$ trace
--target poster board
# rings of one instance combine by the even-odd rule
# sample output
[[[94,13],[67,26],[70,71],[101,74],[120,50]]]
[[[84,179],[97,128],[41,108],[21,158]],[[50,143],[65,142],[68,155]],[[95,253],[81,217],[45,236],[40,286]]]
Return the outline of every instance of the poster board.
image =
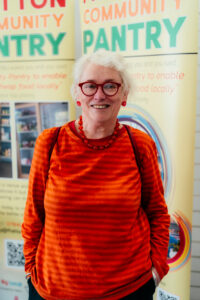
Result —
[[[90,53],[100,49],[120,52],[128,61],[132,78],[134,83],[134,93],[129,96],[127,108],[121,110],[119,116],[120,121],[142,130],[149,134],[156,142],[162,179],[165,190],[165,197],[171,217],[169,250],[168,255],[169,272],[159,285],[155,299],[180,299],[187,300],[190,296],[190,275],[191,235],[193,188],[193,168],[195,121],[196,95],[197,71],[198,1],[189,2],[181,0],[165,1],[150,0],[148,1],[138,0],[108,1],[100,0],[80,1],[82,40],[82,47],[83,53]]]
[[[75,117],[75,107],[70,95],[71,77],[71,71],[75,59],[74,40],[74,1],[57,0],[47,1],[29,1],[19,0],[15,1],[5,0],[0,2],[0,126],[0,299],[13,300],[26,300],[28,290],[24,270],[23,243],[21,235],[21,226],[26,198],[29,172],[36,138],[44,129],[61,125]]]

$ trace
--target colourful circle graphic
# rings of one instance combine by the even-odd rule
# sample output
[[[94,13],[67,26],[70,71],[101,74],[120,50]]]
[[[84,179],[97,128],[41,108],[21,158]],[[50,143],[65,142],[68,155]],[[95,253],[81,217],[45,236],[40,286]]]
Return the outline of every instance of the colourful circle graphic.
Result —
[[[162,137],[161,131],[158,125],[152,117],[145,111],[139,107],[135,105],[131,105],[129,104],[127,108],[127,114],[120,115],[119,120],[121,123],[126,124],[143,131],[150,135],[155,142],[158,152],[158,161],[160,168],[161,176],[165,192],[165,196],[166,202],[171,190],[172,176],[171,159],[170,161],[169,152],[166,143],[163,136]]]
[[[191,232],[192,228],[191,224],[182,213],[178,212],[174,212],[171,217],[170,228],[170,236],[168,250],[168,257],[167,261],[170,268],[170,271],[175,271],[179,269],[185,265],[187,263],[191,256]]]

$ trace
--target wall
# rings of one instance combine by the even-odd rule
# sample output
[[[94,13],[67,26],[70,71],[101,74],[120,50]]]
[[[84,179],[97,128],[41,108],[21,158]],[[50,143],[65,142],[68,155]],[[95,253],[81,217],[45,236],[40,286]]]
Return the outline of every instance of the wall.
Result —
[[[193,206],[193,213],[192,244],[192,253],[191,276],[191,295],[190,300],[200,300],[200,53],[198,56],[198,67],[197,100],[196,123],[196,134],[195,151],[194,174],[194,194],[193,201],[194,199]],[[198,48],[200,49],[200,21],[199,24],[199,28],[198,32],[199,40]],[[200,0],[199,2],[199,20],[200,18]]]

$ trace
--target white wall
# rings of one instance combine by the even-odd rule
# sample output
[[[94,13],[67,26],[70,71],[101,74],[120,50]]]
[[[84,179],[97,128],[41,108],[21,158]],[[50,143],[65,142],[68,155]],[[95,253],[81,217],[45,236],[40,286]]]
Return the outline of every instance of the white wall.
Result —
[[[192,225],[193,223],[192,232],[192,253],[191,276],[191,295],[190,300],[200,300],[200,54],[198,54],[198,66],[197,99],[196,123],[196,134],[195,151],[194,174],[194,190],[193,201],[194,199],[193,206],[193,218]],[[198,47],[200,50],[200,21],[199,26],[198,34],[199,40]],[[199,18],[200,16],[200,0],[199,1]]]

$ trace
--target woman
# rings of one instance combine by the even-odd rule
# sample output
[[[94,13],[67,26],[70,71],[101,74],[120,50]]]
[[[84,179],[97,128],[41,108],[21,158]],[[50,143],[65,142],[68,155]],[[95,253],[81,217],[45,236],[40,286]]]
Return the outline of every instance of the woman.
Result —
[[[139,151],[139,158],[142,166],[139,171],[129,136],[124,126],[118,123],[117,117],[120,107],[126,105],[128,93],[131,86],[127,71],[127,67],[122,57],[118,54],[101,50],[91,55],[85,55],[76,62],[74,74],[75,80],[72,89],[72,93],[82,110],[82,115],[78,120],[70,122],[62,126],[58,134],[55,128],[44,130],[37,140],[30,173],[28,194],[22,229],[24,241],[25,268],[29,283],[30,299],[70,299],[74,300],[105,299],[129,299],[146,300],[151,299],[155,290],[155,286],[169,270],[166,262],[169,234],[168,230],[170,220],[164,198],[155,145],[150,137],[138,130],[131,129]]]

